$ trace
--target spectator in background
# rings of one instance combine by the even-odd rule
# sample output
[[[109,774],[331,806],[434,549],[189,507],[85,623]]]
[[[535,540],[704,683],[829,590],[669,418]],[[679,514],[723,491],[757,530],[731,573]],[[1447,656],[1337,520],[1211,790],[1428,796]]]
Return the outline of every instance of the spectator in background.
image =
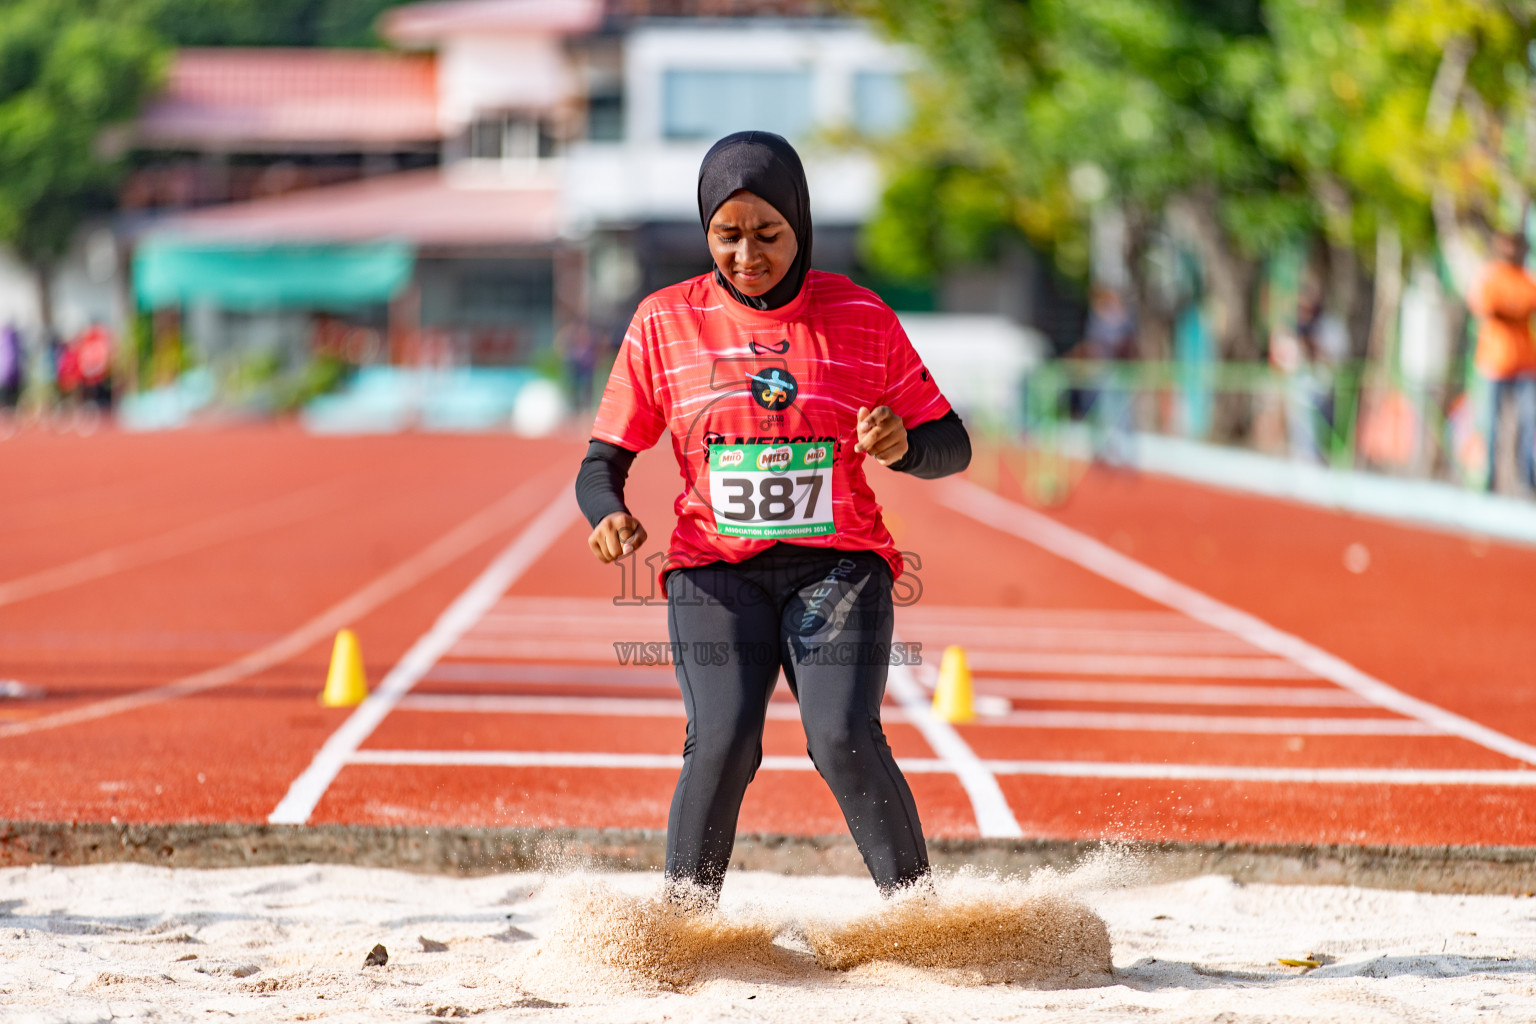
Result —
[[[1488,264],[1468,299],[1472,313],[1479,318],[1477,345],[1474,360],[1479,373],[1489,382],[1486,417],[1487,471],[1485,486],[1489,491],[1495,488],[1501,411],[1506,399],[1513,403],[1516,416],[1516,464],[1527,486],[1536,488],[1536,347],[1531,334],[1530,319],[1536,312],[1536,281],[1524,268],[1528,242],[1522,233],[1500,233],[1494,239],[1494,259]]]
[[[1116,289],[1100,285],[1093,288],[1083,339],[1068,355],[1093,361],[1100,366],[1095,373],[1093,387],[1083,391],[1083,412],[1091,418],[1096,434],[1095,455],[1111,465],[1130,465],[1133,454],[1130,449],[1132,429],[1132,393],[1120,370],[1111,364],[1133,360],[1137,357],[1137,327],[1135,317]]]
[[[71,344],[67,344],[50,331],[48,345],[57,395],[61,403],[75,398],[80,383],[78,370],[77,349]]]
[[[1304,286],[1298,299],[1295,331],[1279,326],[1270,338],[1270,363],[1287,376],[1285,400],[1288,443],[1292,459],[1315,463],[1323,463],[1329,446],[1322,440],[1333,424],[1332,396],[1328,378],[1330,364],[1335,363],[1348,344],[1342,323],[1325,310],[1320,288],[1313,281]]]
[[[75,354],[76,370],[83,400],[104,410],[110,408],[112,396],[111,365],[113,338],[108,329],[99,322],[94,322],[75,338],[71,346]]]
[[[16,410],[24,383],[24,355],[18,330],[13,323],[8,322],[0,332],[0,408],[8,412]]]
[[[556,339],[556,348],[562,357],[570,385],[573,408],[578,417],[586,414],[594,401],[593,388],[595,369],[606,347],[604,338],[583,318],[573,320],[562,329]]]

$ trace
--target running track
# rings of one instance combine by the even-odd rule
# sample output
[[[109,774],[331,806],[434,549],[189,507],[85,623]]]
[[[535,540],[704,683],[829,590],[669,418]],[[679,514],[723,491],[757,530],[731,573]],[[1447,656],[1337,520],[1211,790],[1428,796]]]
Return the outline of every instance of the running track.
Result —
[[[161,435],[18,436],[0,445],[0,677],[43,689],[44,696],[0,699],[0,819],[143,822],[290,822],[663,828],[682,738],[681,708],[667,667],[622,664],[613,644],[666,640],[662,606],[613,601],[635,587],[590,557],[569,490],[581,443],[438,435],[316,440],[286,427]],[[897,613],[898,639],[923,646],[923,664],[892,670],[886,732],[908,772],[929,835],[1407,844],[1536,844],[1536,552],[1150,478],[1090,473],[1066,508],[1046,516],[1025,507],[1010,459],[987,455],[964,480],[924,482],[870,469],[901,547],[919,556],[920,597]],[[742,831],[843,833],[844,823],[806,758],[793,702],[781,687],[768,721],[764,764],[742,810]],[[949,728],[925,713],[939,651],[954,642],[968,650],[986,714],[975,724]],[[358,709],[322,710],[316,703],[334,630],[350,624],[360,635],[375,696]],[[637,462],[631,494],[659,549],[668,530],[675,471],[661,449]],[[1363,573],[1344,567],[1351,544],[1369,552]]]

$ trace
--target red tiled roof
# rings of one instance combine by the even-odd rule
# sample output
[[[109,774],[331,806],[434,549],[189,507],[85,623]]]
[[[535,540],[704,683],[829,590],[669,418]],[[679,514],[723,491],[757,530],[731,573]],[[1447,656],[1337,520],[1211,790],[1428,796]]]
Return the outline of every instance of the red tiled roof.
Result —
[[[558,190],[546,187],[466,186],[438,169],[389,174],[335,186],[307,189],[281,196],[210,208],[164,221],[154,233],[202,241],[247,244],[288,243],[346,243],[393,239],[429,247],[549,244],[559,235],[561,207]]]
[[[439,140],[435,67],[433,57],[356,50],[256,48],[190,48],[177,51],[166,90],[148,105],[138,121],[137,137],[142,146],[169,148],[217,148],[258,151],[277,148],[356,147],[370,149],[428,143]]]
[[[506,32],[580,34],[595,31],[604,21],[651,18],[801,18],[846,15],[833,0],[432,0],[392,8],[381,17],[380,34],[400,46],[427,46],[446,37],[479,32]]]
[[[601,25],[605,0],[436,0],[393,8],[380,19],[380,35],[399,45],[431,44],[449,35],[483,32],[578,34],[594,31]]]
[[[849,16],[848,4],[839,5],[835,0],[605,0],[608,16],[616,20],[647,18],[812,18]]]

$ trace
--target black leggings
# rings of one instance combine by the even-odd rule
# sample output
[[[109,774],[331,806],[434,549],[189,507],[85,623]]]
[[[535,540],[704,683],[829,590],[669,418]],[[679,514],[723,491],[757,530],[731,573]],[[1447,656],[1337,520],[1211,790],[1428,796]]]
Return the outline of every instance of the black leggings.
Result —
[[[927,850],[911,792],[890,751],[879,722],[893,625],[890,567],[872,552],[845,552],[780,543],[738,564],[721,562],[669,572],[667,579],[669,631],[687,717],[683,767],[674,795],[668,825],[666,875],[718,894],[732,852],[740,804],[762,758],[762,736],[767,706],[781,668],[799,705],[810,757],[835,796],[876,885],[887,894],[928,875]]]

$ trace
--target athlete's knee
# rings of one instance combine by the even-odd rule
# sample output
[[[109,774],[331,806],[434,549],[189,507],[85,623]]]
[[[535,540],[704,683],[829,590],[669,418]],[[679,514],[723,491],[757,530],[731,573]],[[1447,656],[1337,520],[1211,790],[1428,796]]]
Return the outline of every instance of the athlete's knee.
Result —
[[[823,719],[806,724],[807,751],[822,774],[860,773],[866,770],[871,760],[880,758],[886,748],[883,733],[877,720],[861,715],[854,714]]]
[[[717,728],[693,731],[685,742],[684,755],[695,769],[703,769],[725,775],[743,773],[750,779],[761,760],[761,728],[749,723],[736,723],[735,728]]]

